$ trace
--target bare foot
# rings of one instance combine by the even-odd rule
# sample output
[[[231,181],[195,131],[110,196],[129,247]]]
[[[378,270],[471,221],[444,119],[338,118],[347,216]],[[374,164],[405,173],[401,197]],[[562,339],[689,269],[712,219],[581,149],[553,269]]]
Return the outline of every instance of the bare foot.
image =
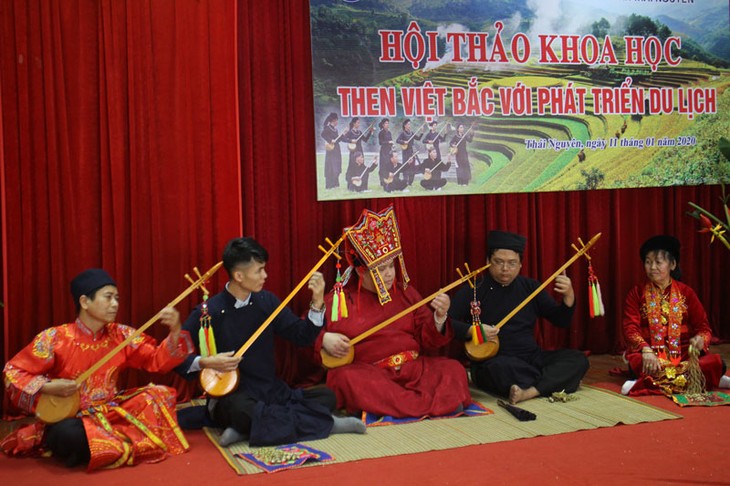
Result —
[[[527,389],[523,389],[515,384],[510,387],[509,398],[509,402],[512,404],[516,404],[522,401],[528,400],[533,398],[539,395],[539,393],[535,387],[531,387]]]
[[[510,387],[509,397],[509,401],[511,404],[515,404],[521,401],[521,395],[522,397],[524,391],[517,385],[515,384]]]

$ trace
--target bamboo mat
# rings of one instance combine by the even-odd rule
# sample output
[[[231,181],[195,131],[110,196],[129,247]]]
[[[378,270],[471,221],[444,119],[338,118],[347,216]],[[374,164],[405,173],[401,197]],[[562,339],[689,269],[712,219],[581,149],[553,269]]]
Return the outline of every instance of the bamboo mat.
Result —
[[[373,458],[416,453],[578,431],[618,425],[678,419],[682,416],[606,390],[583,385],[574,395],[577,399],[566,402],[551,403],[545,398],[539,398],[520,403],[519,406],[536,414],[537,420],[522,423],[496,404],[497,398],[475,389],[471,390],[472,398],[495,412],[491,415],[422,421],[408,424],[387,426],[369,427],[365,435],[351,434],[337,434],[324,439],[302,443],[333,456],[334,460],[324,463],[309,462],[299,467],[310,467]],[[255,452],[258,448],[249,448],[247,442],[241,442],[224,449],[218,446],[219,429],[205,429],[206,434],[238,475],[261,473],[262,469],[234,455]]]

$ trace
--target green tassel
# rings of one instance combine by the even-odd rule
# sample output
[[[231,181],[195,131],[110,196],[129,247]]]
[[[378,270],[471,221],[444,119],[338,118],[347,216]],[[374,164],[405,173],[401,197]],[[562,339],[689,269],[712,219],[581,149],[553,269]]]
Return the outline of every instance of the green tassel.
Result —
[[[339,293],[335,290],[333,294],[333,297],[331,313],[331,322],[334,322],[338,320],[339,306]]]
[[[199,329],[199,336],[198,336],[200,351],[200,355],[204,357],[210,356],[210,351],[208,348],[205,329],[202,325]]]

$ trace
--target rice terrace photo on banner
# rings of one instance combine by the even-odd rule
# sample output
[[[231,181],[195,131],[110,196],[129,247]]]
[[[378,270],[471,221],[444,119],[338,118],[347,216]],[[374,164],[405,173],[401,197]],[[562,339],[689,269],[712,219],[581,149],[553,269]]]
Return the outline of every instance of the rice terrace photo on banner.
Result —
[[[730,163],[717,146],[730,135],[730,8],[725,0],[310,0],[317,186],[318,200],[633,188],[730,183]]]

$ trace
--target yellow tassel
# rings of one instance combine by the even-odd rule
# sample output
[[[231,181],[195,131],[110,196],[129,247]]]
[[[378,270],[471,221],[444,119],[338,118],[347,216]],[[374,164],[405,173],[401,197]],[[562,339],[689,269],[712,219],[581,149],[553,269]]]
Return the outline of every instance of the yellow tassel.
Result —
[[[215,338],[212,326],[208,326],[209,339],[208,344],[210,353],[212,353],[209,355],[213,356],[217,354],[217,350]]]
[[[346,302],[346,298],[343,290],[341,290],[340,293],[340,303],[341,315],[344,319],[348,317],[348,311]]]

